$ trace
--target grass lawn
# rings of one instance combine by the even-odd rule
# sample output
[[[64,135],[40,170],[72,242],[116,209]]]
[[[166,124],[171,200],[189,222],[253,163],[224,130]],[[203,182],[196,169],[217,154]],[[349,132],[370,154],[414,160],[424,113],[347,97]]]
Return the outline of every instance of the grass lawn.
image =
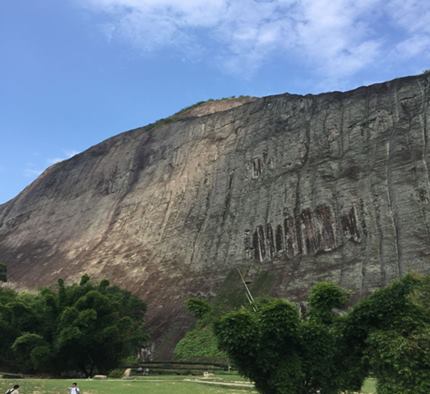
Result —
[[[14,384],[20,384],[20,394],[68,394],[67,388],[70,387],[72,382],[76,381],[81,389],[82,394],[184,394],[256,394],[255,390],[218,387],[214,387],[192,382],[185,381],[185,379],[194,379],[193,377],[171,376],[151,376],[135,380],[110,380],[100,381],[88,380],[32,379],[22,379],[15,381],[4,379],[0,379],[0,393],[4,393],[6,389]],[[221,375],[209,380],[213,381],[230,382],[236,381],[239,382],[245,382],[242,378],[236,375]],[[369,378],[363,387],[363,393],[369,394],[371,393],[376,394],[375,381]]]
[[[197,383],[184,381],[185,377],[162,377],[152,376],[137,380],[108,380],[104,381],[84,380],[33,379],[21,379],[17,381],[13,381],[5,379],[0,379],[0,393],[4,393],[8,387],[14,384],[20,384],[20,394],[68,394],[67,389],[75,380],[81,389],[81,394],[145,394],[147,393],[154,394],[235,394],[256,393],[255,391],[243,389],[229,389],[218,387],[212,387]]]

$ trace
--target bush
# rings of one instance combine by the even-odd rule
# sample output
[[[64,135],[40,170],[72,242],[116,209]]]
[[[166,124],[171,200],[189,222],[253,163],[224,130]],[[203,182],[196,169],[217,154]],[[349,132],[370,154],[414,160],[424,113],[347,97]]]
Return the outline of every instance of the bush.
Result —
[[[217,339],[214,334],[211,326],[205,326],[196,328],[188,332],[177,344],[174,351],[175,359],[182,361],[194,361],[207,362],[228,363],[228,358],[226,354],[218,349]]]
[[[176,345],[174,353],[176,359],[182,361],[212,362],[221,363],[229,363],[228,356],[218,348],[218,343],[213,331],[213,312],[211,306],[206,300],[199,298],[190,298],[186,303],[187,310],[197,319],[195,327],[184,336]]]
[[[191,298],[187,301],[186,305],[188,310],[195,318],[200,320],[206,317],[210,314],[211,309],[207,301],[204,300],[199,298]]]

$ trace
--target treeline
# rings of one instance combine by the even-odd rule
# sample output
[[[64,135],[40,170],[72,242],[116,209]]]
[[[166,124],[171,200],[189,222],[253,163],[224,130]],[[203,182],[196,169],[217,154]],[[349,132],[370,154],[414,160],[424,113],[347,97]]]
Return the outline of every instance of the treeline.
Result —
[[[283,299],[263,298],[226,314],[215,312],[207,300],[192,298],[186,306],[196,319],[196,326],[176,345],[175,358],[186,361],[213,361],[233,363],[240,373],[254,381],[259,392],[265,394],[335,394],[348,391],[358,391],[368,375],[378,379],[377,394],[428,394],[430,390],[430,277],[408,275],[383,289],[379,290],[351,306],[350,293],[330,282],[317,283],[310,291],[305,309]],[[125,290],[110,285],[108,281],[95,282],[85,275],[79,283],[67,285],[61,279],[55,287],[42,289],[35,293],[19,292],[0,286],[0,369],[34,373],[67,374],[91,376],[96,373],[106,373],[117,367],[124,358],[135,353],[148,339],[142,322],[147,308],[142,301]]]
[[[296,305],[281,299],[265,299],[257,301],[250,307],[243,308],[227,314],[215,322],[215,330],[221,349],[225,351],[241,373],[254,381],[259,392],[265,394],[336,394],[342,392],[359,391],[367,376],[374,376],[377,380],[377,394],[430,394],[430,278],[409,275],[385,288],[381,289],[349,308],[349,293],[331,283],[323,282],[316,285],[310,292],[305,312],[299,311]]]
[[[111,285],[107,280],[95,283],[86,274],[78,284],[67,285],[60,279],[56,287],[42,289],[36,293],[20,292],[0,287],[0,368],[8,370],[37,373],[46,372],[51,374],[74,373],[78,372],[86,376],[92,376],[95,372],[104,373],[118,366],[120,360],[134,353],[146,341],[146,334],[142,322],[147,308],[142,301],[127,291]]]
[[[240,373],[255,382],[257,390],[263,394],[335,394],[359,391],[368,376],[377,378],[377,394],[430,394],[430,276],[408,275],[383,289],[378,290],[353,305],[348,291],[330,282],[320,282],[310,290],[307,301],[300,307],[284,299],[274,298],[261,298],[232,312],[219,314],[214,308],[214,301],[193,298],[187,301],[187,309],[196,319],[196,326],[176,345],[175,356],[180,360],[231,362]]]

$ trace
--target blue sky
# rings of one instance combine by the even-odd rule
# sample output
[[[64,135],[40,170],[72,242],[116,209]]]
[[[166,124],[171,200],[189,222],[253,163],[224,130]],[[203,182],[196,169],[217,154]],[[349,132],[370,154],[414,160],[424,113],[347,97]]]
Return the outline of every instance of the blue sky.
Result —
[[[0,9],[0,203],[12,198],[52,163],[64,159],[122,131],[144,125],[198,101],[242,94],[261,96],[284,92],[303,93],[350,89],[361,85],[417,73],[430,68],[430,2],[414,0],[128,0],[1,0]]]

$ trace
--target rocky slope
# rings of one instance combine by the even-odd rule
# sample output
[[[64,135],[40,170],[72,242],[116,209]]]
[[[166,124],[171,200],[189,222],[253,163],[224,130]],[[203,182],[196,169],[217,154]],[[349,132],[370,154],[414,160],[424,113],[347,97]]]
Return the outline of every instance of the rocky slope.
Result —
[[[10,278],[25,286],[33,287],[52,283],[59,277],[75,280],[85,272],[96,277],[107,277],[143,297],[149,304],[148,323],[158,339],[159,355],[163,357],[190,322],[181,305],[190,294],[218,295],[241,284],[234,270],[238,266],[253,281],[255,290],[300,299],[312,283],[321,280],[333,280],[361,295],[409,271],[430,272],[430,199],[428,138],[430,74],[360,88],[350,92],[302,96],[286,94],[258,99],[248,98],[193,108],[169,119],[118,135],[68,160],[52,166],[12,201],[0,206],[0,260],[8,264]]]

